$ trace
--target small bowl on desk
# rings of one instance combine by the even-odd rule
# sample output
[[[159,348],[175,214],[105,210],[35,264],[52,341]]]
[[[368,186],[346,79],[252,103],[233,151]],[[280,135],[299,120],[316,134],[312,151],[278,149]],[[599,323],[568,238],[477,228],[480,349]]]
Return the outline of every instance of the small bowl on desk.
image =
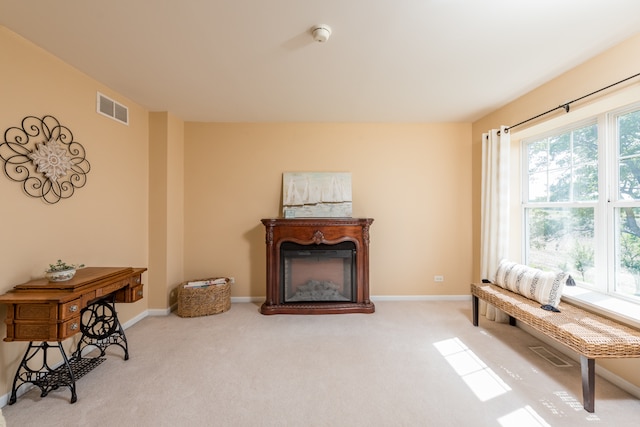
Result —
[[[73,278],[76,273],[76,269],[66,269],[68,270],[56,271],[49,271],[45,272],[45,277],[51,282],[60,282],[69,280]]]

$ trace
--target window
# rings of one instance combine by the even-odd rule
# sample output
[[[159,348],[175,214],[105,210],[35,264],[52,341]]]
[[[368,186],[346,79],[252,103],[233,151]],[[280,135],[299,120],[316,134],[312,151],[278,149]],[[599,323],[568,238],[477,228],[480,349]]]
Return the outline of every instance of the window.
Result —
[[[616,144],[615,169],[617,190],[611,204],[613,209],[615,232],[614,236],[615,270],[613,283],[615,292],[624,295],[633,295],[640,298],[640,227],[639,223],[640,215],[640,108],[613,115],[612,119],[615,123],[614,139]]]
[[[568,271],[580,286],[634,301],[640,303],[640,103],[630,108],[608,112],[578,123],[523,140],[523,206],[525,262],[530,266],[553,271]]]

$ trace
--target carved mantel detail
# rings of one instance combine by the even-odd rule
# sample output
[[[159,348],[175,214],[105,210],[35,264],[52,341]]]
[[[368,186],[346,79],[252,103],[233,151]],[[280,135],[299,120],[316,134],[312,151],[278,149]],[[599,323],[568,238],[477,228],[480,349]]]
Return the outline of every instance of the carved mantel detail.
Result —
[[[324,242],[325,240],[324,234],[320,230],[316,230],[314,234],[313,235],[313,240],[316,245],[318,245]]]
[[[370,239],[369,234],[369,224],[367,224],[363,226],[362,233],[364,243],[368,248]]]
[[[270,246],[273,245],[273,229],[272,227],[268,227],[266,230],[266,235],[265,240],[266,244]]]

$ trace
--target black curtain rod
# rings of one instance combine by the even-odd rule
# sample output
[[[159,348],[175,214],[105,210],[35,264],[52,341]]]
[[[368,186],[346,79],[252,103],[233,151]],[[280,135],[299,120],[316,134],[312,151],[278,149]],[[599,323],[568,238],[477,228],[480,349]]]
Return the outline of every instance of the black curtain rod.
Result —
[[[610,88],[634,78],[640,76],[640,72],[636,74],[614,83],[602,88],[563,104],[549,110],[530,118],[518,123],[505,128],[505,132],[509,133],[509,130],[516,127],[541,117],[559,109],[564,109],[568,113],[570,109],[570,104],[574,103],[588,97]]]

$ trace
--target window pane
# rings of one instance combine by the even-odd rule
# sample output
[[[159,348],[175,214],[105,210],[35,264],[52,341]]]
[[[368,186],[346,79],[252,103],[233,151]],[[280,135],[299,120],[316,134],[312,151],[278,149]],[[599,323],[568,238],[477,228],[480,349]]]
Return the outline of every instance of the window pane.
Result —
[[[554,136],[549,138],[549,169],[567,168],[571,166],[571,155],[570,134],[568,133]]]
[[[575,280],[591,284],[595,283],[594,258],[595,241],[594,236],[594,208],[530,208],[526,210],[527,234],[527,247],[528,251],[527,264],[533,267],[551,271],[565,271],[570,273]]]
[[[554,202],[567,202],[571,200],[571,186],[572,172],[570,168],[564,168],[560,169],[550,170],[549,175],[549,201]]]
[[[640,199],[640,110],[617,117],[617,122],[619,141],[619,198],[622,200],[636,200]]]
[[[547,187],[547,183],[548,175],[546,171],[542,173],[537,173],[529,175],[529,201],[536,202],[546,202],[548,192]]]
[[[578,129],[573,132],[573,166],[575,171],[573,178],[573,200],[578,201],[594,201],[598,199],[598,168],[597,164],[598,154],[598,143],[597,126],[596,124]]]
[[[598,200],[598,164],[597,124],[593,124],[527,143],[528,195],[528,202],[570,202],[593,201]]]
[[[625,207],[616,209],[616,216],[618,219],[618,233],[616,241],[616,270],[615,291],[628,296],[640,296],[640,208]]]
[[[596,201],[598,198],[598,168],[596,163],[587,163],[576,168],[576,173],[574,174],[573,189],[574,192],[573,197],[575,201]]]
[[[533,174],[537,172],[542,172],[546,173],[547,169],[548,157],[548,150],[547,139],[542,140],[529,143],[527,148],[528,150],[528,159],[529,173]]]

